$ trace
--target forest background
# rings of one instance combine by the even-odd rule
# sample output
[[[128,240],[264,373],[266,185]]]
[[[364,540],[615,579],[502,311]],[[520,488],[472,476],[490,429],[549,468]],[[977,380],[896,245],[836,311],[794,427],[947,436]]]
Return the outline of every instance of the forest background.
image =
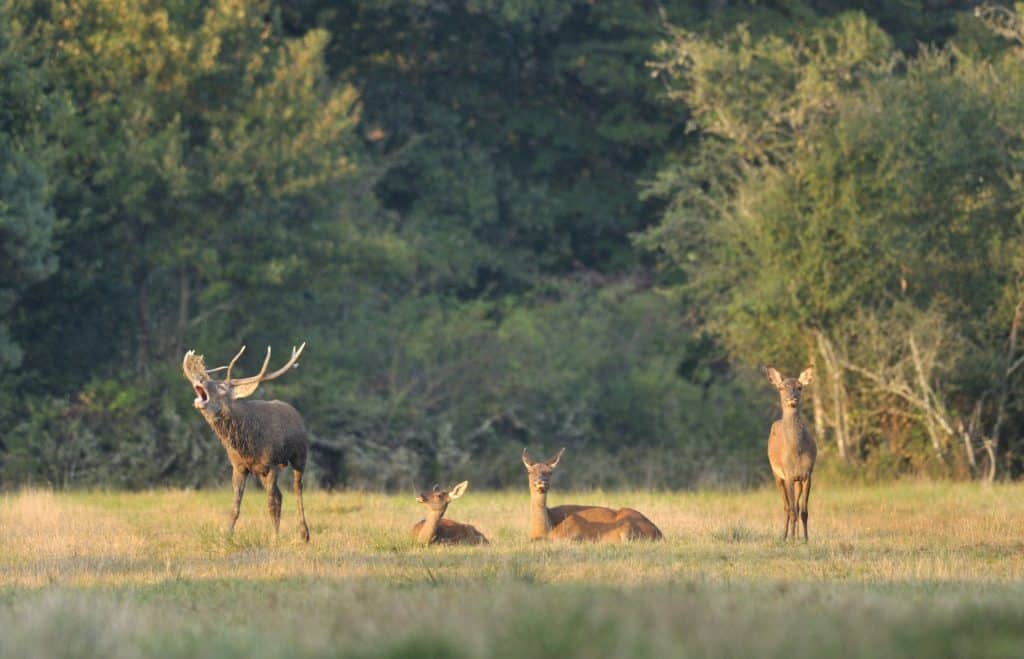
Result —
[[[1012,8],[944,0],[886,2],[550,0],[201,1],[9,0],[0,3],[0,486],[145,488],[223,483],[229,470],[222,449],[195,410],[179,364],[190,347],[220,365],[248,344],[239,368],[252,374],[267,344],[281,360],[296,343],[308,342],[300,368],[256,394],[289,400],[302,412],[313,437],[313,478],[323,486],[397,490],[471,477],[476,488],[522,485],[519,451],[570,448],[569,486],[682,488],[756,485],[769,477],[763,448],[778,399],[757,368],[768,362],[790,375],[812,363],[819,374],[804,403],[822,454],[819,468],[841,478],[1013,479],[1024,473],[1024,358],[1019,331],[1024,309],[1024,24]]]

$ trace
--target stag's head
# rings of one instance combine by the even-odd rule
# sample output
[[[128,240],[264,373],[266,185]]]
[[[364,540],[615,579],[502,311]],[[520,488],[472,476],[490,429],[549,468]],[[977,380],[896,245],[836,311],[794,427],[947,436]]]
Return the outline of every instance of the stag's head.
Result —
[[[454,486],[450,491],[443,491],[438,484],[434,484],[433,490],[422,492],[416,497],[417,501],[424,504],[431,510],[443,513],[450,502],[462,496],[468,488],[469,482],[464,481]]]
[[[812,382],[814,376],[813,367],[808,368],[801,372],[798,378],[785,378],[774,368],[769,366],[764,368],[764,373],[775,388],[779,391],[781,404],[784,409],[788,408],[797,409],[799,406],[802,388]]]
[[[535,491],[540,494],[546,494],[549,488],[551,476],[561,457],[565,450],[564,446],[555,456],[546,461],[534,461],[529,455],[525,446],[522,455],[522,459],[528,473],[531,491]]]
[[[268,374],[267,369],[272,354],[269,345],[260,373],[254,376],[239,378],[232,378],[232,369],[245,350],[245,346],[238,352],[228,365],[212,369],[206,369],[203,355],[197,355],[191,350],[185,354],[182,367],[185,376],[191,384],[196,395],[194,406],[201,411],[217,414],[223,410],[234,400],[247,397],[253,394],[261,383],[276,379],[295,366],[305,346],[304,342],[299,348],[293,347],[291,357],[283,367]],[[213,380],[210,375],[222,370],[227,370],[223,380]]]

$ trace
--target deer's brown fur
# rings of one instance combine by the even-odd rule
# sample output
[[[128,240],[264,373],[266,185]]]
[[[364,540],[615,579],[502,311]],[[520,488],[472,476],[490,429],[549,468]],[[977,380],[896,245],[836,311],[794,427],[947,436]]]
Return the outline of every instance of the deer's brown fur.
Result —
[[[617,542],[641,539],[658,540],[663,537],[659,528],[637,510],[629,508],[612,509],[607,507],[584,505],[565,505],[547,508],[547,496],[551,475],[561,458],[564,448],[548,461],[533,461],[524,447],[522,459],[528,473],[531,498],[531,508],[529,536],[532,540],[549,539],[575,541]]]
[[[786,521],[783,539],[787,539],[792,534],[793,538],[797,538],[797,519],[802,520],[803,540],[807,540],[808,505],[814,467],[816,459],[816,445],[812,433],[808,430],[799,414],[800,399],[802,388],[812,382],[814,374],[812,368],[805,369],[798,378],[783,378],[777,370],[767,366],[764,373],[779,392],[783,417],[772,424],[768,444],[768,457],[775,481],[782,494]]]
[[[281,401],[245,400],[261,383],[278,377],[294,366],[305,344],[297,350],[293,348],[292,357],[284,367],[267,376],[266,370],[270,357],[270,347],[260,374],[247,378],[231,378],[231,370],[244,349],[238,353],[227,368],[225,380],[212,380],[209,375],[224,368],[207,370],[202,356],[189,351],[183,359],[183,371],[197,395],[193,403],[211,427],[225,449],[233,470],[232,479],[234,498],[227,533],[232,533],[239,514],[247,476],[251,473],[260,480],[268,494],[268,508],[275,534],[279,531],[282,495],[277,483],[279,469],[291,465],[299,519],[299,529],[302,539],[308,542],[309,532],[303,508],[302,479],[308,452],[308,439],[302,418],[292,405]]]
[[[463,495],[468,487],[468,481],[463,481],[452,488],[450,492],[442,490],[436,483],[432,490],[420,493],[415,499],[427,508],[427,517],[414,525],[411,532],[414,539],[421,544],[468,544],[472,545],[489,544],[485,536],[471,525],[457,522],[443,517],[449,503]]]

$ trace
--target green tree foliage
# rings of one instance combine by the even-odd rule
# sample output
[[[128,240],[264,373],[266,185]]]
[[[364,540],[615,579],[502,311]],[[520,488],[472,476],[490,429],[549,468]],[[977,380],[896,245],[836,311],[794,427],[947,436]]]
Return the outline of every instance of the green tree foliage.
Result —
[[[362,486],[409,487],[425,474],[434,479],[449,473],[472,473],[480,485],[520,485],[523,478],[518,455],[523,446],[574,447],[573,483],[622,486],[628,482],[681,487],[701,482],[749,482],[761,455],[757,430],[764,418],[746,405],[748,385],[734,377],[680,376],[679,364],[700,362],[705,348],[675,314],[665,314],[665,302],[658,294],[638,292],[631,281],[598,289],[572,283],[551,284],[537,297],[465,304],[443,299],[408,299],[383,311],[370,308],[354,310],[347,322],[356,328],[311,366],[307,378],[295,386],[301,392],[316,386],[315,394],[303,394],[307,409],[316,416],[321,480]]]
[[[322,54],[327,35],[315,31],[294,40],[281,37],[262,4],[224,1],[205,8],[189,3],[169,9],[162,3],[40,3],[30,6],[40,17],[23,27],[34,52],[52,54],[43,61],[42,74],[73,109],[71,118],[51,128],[66,145],[54,166],[55,208],[68,221],[60,236],[65,269],[39,294],[55,301],[57,309],[73,309],[82,326],[93,328],[121,357],[135,357],[139,364],[179,353],[198,314],[213,310],[250,317],[249,308],[302,277],[311,253],[321,248],[330,251],[333,236],[322,228],[328,216],[339,212],[351,173],[353,153],[350,137],[356,116],[355,93],[350,86],[325,87]],[[47,346],[55,370],[84,364],[73,356],[82,345],[63,347],[64,327],[55,323],[51,333],[33,337]],[[88,367],[75,372],[88,378]]]
[[[997,401],[1006,367],[1007,338],[1020,294],[1021,231],[1019,213],[1021,123],[1016,118],[1016,51],[995,62],[973,60],[949,50],[929,50],[909,59],[895,54],[886,35],[862,14],[845,14],[818,23],[800,39],[786,44],[774,36],[755,38],[742,27],[720,41],[681,31],[661,51],[660,69],[674,84],[674,95],[691,109],[707,146],[661,174],[650,192],[673,200],[663,222],[643,239],[683,268],[709,319],[733,352],[751,361],[820,362],[833,378],[830,389],[820,386],[819,423],[831,423],[840,451],[862,458],[880,443],[897,452],[919,431],[920,450],[911,442],[906,452],[931,453],[950,470],[956,462],[974,465],[978,446],[998,442],[991,425],[1011,411]]]
[[[333,69],[351,74],[361,90],[365,106],[364,130],[375,153],[396,162],[375,187],[382,206],[400,217],[401,232],[412,233],[432,258],[428,280],[434,287],[496,292],[524,290],[535,276],[586,267],[607,272],[632,267],[638,255],[629,247],[628,234],[654,221],[657,208],[637,199],[637,179],[651,175],[665,146],[681,141],[683,117],[663,102],[658,83],[649,77],[645,65],[662,26],[655,4],[620,2],[377,2],[328,3],[315,1],[290,3],[285,15],[298,26],[323,26],[337,36],[327,54]],[[687,19],[697,14],[685,3],[672,3],[671,13]]]
[[[53,242],[55,216],[50,203],[50,192],[44,163],[46,151],[41,139],[42,122],[58,118],[42,92],[42,79],[14,42],[16,38],[9,26],[9,10],[0,7],[0,372],[20,365],[24,350],[11,338],[8,318],[26,289],[54,273],[57,267]]]
[[[237,0],[114,1],[11,0],[0,19],[0,472],[3,482],[136,487],[217,483],[227,471],[221,450],[192,408],[179,363],[187,347],[220,364],[248,343],[238,370],[251,373],[267,343],[280,355],[300,340],[309,342],[300,370],[262,388],[258,395],[292,400],[314,436],[314,477],[324,484],[407,489],[462,474],[480,485],[522,485],[519,450],[571,447],[573,485],[752,483],[765,475],[762,445],[775,402],[752,365],[770,360],[786,371],[814,360],[822,373],[807,410],[821,436],[857,473],[1016,474],[1019,470],[1021,276],[1021,54],[1012,11],[973,17],[964,3],[671,2],[497,0],[352,2]]]
[[[32,361],[37,393],[60,409],[64,395],[73,397],[72,408],[59,418],[82,418],[82,426],[108,444],[90,458],[111,465],[111,456],[127,459],[131,443],[150,437],[146,451],[166,454],[124,483],[140,486],[154,477],[190,482],[188,458],[169,471],[157,466],[171,454],[190,455],[179,432],[185,399],[168,408],[162,394],[180,377],[174,368],[189,339],[229,351],[254,325],[273,328],[273,338],[295,337],[297,330],[276,322],[302,301],[302,282],[340,251],[358,151],[351,138],[358,114],[357,98],[352,86],[326,84],[323,55],[328,35],[314,30],[298,38],[283,37],[266,2],[175,3],[67,2],[15,2],[10,11],[18,28],[18,55],[35,64],[34,72],[46,81],[47,100],[69,109],[64,117],[43,126],[54,153],[48,162],[54,213],[63,220],[57,233],[61,271],[30,291],[33,299],[46,301],[17,328],[39,354]],[[80,443],[70,423],[63,433],[31,433],[35,418],[16,428],[7,444],[11,455],[30,455],[40,434]],[[115,399],[91,394],[117,388]],[[132,433],[120,424],[138,423],[147,421]],[[41,420],[59,415],[40,411]]]

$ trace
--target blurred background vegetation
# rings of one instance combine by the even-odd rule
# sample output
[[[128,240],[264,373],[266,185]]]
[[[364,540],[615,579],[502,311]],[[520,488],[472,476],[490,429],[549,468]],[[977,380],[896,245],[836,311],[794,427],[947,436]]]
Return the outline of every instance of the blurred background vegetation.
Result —
[[[292,344],[309,342],[300,369],[256,394],[289,400],[302,412],[313,437],[313,475],[322,486],[402,489],[470,477],[478,488],[522,485],[518,451],[570,447],[567,485],[677,488],[758,484],[768,478],[763,446],[778,400],[756,367],[767,362],[790,374],[813,363],[819,375],[804,404],[822,450],[821,468],[844,478],[1014,479],[1024,471],[1024,371],[1019,332],[1024,305],[1024,24],[1012,7],[943,0],[862,1],[410,0],[170,0],[8,0],[0,4],[0,486],[198,486],[223,482],[229,470],[222,449],[195,410],[179,364],[190,347],[219,365],[248,343],[240,368],[252,373],[267,343],[283,358]]]

